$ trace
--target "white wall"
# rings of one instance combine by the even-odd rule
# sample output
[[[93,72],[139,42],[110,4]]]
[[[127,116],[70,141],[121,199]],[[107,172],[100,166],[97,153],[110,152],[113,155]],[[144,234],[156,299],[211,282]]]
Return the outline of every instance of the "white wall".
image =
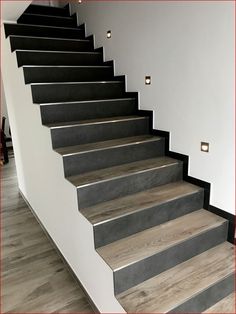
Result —
[[[4,0],[6,1],[1,1],[1,19],[3,22],[6,21],[11,21],[13,22],[17,20],[18,18],[30,4],[33,1],[29,0],[14,0],[16,1],[12,0],[8,1]]]
[[[78,210],[77,197],[77,192],[75,187],[64,178],[63,165],[62,157],[53,151],[51,144],[50,130],[42,125],[41,121],[39,105],[33,104],[30,85],[25,85],[24,80],[22,67],[18,68],[15,53],[11,53],[9,39],[5,39],[2,23],[1,25],[2,71],[2,76],[11,128],[15,157],[19,188],[66,259],[98,308],[101,312],[120,313],[126,313],[116,299],[114,295],[113,274],[110,268],[97,253],[94,248],[93,227]]]
[[[234,3],[227,1],[130,1],[86,1],[81,4],[71,2],[72,12],[78,11],[80,23],[86,22],[87,35],[95,34],[96,42],[96,47],[105,46],[106,60],[115,59],[116,75],[127,74],[127,91],[140,91],[140,108],[154,110],[154,127],[163,130],[171,132],[171,150],[190,156],[190,164],[189,175],[207,181],[211,183],[211,204],[231,213],[235,213],[234,198],[234,101]],[[200,141],[210,142],[210,154],[200,152]],[[152,75],[152,86],[144,86],[144,75]],[[106,30],[112,30],[112,39],[106,39]]]

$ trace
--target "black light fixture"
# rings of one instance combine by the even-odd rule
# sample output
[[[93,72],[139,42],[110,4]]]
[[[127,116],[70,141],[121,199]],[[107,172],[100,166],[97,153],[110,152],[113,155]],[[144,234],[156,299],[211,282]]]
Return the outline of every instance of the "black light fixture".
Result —
[[[110,39],[111,38],[111,34],[112,34],[111,30],[108,30],[107,33],[107,38]]]
[[[145,84],[147,85],[151,85],[151,76],[145,76]]]
[[[203,152],[207,152],[208,154],[209,150],[209,143],[205,142],[201,142],[201,151]]]

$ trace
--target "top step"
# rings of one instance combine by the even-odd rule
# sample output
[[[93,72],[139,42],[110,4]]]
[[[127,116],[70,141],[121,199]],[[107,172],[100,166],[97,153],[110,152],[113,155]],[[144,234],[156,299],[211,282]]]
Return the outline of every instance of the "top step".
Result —
[[[35,14],[48,15],[59,16],[63,16],[68,17],[70,14],[69,9],[69,5],[67,5],[64,7],[56,7],[40,5],[32,4],[28,6],[24,13]]]

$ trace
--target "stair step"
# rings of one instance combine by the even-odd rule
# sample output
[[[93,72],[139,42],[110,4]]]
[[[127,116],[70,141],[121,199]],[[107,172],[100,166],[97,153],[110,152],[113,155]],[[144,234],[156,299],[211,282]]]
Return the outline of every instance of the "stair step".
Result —
[[[181,181],[178,182],[171,183],[150,189],[141,192],[102,203],[89,207],[80,210],[85,217],[90,221],[94,228],[95,247],[99,247],[141,231],[158,225],[186,214],[203,207],[203,189],[194,185]]]
[[[227,228],[228,224],[226,220],[203,209],[194,212],[155,227],[146,230],[97,249],[97,251],[114,272],[115,294],[120,293],[138,284],[171,268],[225,241],[227,237]]]
[[[73,122],[50,124],[49,125],[51,132],[52,142],[53,148],[65,147],[66,146],[78,145],[100,141],[104,141],[109,140],[127,137],[148,134],[149,132],[149,117],[141,116],[125,116],[121,117],[118,117],[88,120]]]
[[[62,8],[57,7],[47,6],[35,4],[30,4],[27,9],[26,9],[24,13],[40,14],[44,14],[48,15],[49,14],[55,16],[69,16],[69,6],[66,6]]]
[[[85,38],[85,35],[84,28],[70,28],[62,27],[50,26],[30,24],[12,24],[6,23],[8,24],[4,24],[6,38],[10,35],[21,35],[25,36],[44,37],[62,38],[83,39]]]
[[[236,312],[235,308],[236,308],[235,292],[233,292],[226,297],[221,300],[211,307],[209,308],[205,311],[202,313],[214,313],[225,314],[227,313],[232,314]]]
[[[25,36],[13,35],[9,35],[11,46],[12,51],[15,51],[16,49],[37,50],[42,50],[57,51],[59,50],[64,51],[68,50],[69,51],[92,51],[93,49],[93,43],[91,40],[85,39],[72,39],[45,37]]]
[[[101,119],[106,118],[110,118],[119,116],[134,115],[137,113],[137,103],[136,98],[122,98],[118,99],[96,100],[92,101],[70,102],[44,104],[40,105],[41,115],[43,124],[58,123],[63,123],[68,122],[75,120]]]
[[[16,50],[16,53],[18,62],[18,66],[27,65],[97,65],[102,64],[103,60],[103,54],[100,52],[89,51],[89,52],[83,51],[85,52],[61,51],[55,51],[23,50]]]
[[[116,198],[135,193],[157,186],[182,179],[182,163],[174,159],[167,157],[159,157],[135,162],[118,166],[95,171],[67,178],[69,181],[77,187],[78,198],[78,202],[80,209],[106,201],[116,199]]]
[[[132,313],[174,313],[200,313],[223,297],[226,292],[227,295],[234,290],[234,275],[235,269],[234,246],[226,242],[207,251],[148,280],[122,293],[116,297],[126,311]]]
[[[56,149],[54,150],[63,156],[64,168],[65,176],[67,177],[91,171],[123,164],[164,155],[164,139],[157,136],[143,135],[141,136],[131,137],[87,144],[65,147]]]
[[[80,82],[93,81],[97,80],[99,81],[104,80],[104,81],[113,79],[114,75],[113,66],[100,65],[88,66],[70,66],[23,66],[24,75],[25,83],[38,83],[61,82]]]
[[[124,81],[116,81],[111,81],[79,82],[43,83],[35,83],[31,84],[32,94],[34,103],[63,102],[70,101],[89,100],[106,99],[120,97],[125,96],[125,85]]]
[[[17,23],[22,24],[26,24],[43,25],[52,26],[71,27],[76,27],[77,25],[77,20],[76,15],[70,16],[61,16],[51,15],[41,14],[27,13],[23,13],[17,21]]]

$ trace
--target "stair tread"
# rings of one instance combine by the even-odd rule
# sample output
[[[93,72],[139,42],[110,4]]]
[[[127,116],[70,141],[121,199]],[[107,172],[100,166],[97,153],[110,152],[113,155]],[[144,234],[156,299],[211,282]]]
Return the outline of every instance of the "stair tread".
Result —
[[[58,85],[74,85],[91,84],[105,84],[103,83],[110,84],[119,84],[124,82],[121,80],[98,80],[96,81],[81,81],[83,82],[74,81],[56,82],[34,83],[30,83],[31,86],[41,86]]]
[[[141,136],[129,137],[118,139],[92,143],[85,144],[72,146],[64,147],[56,149],[55,150],[55,151],[64,156],[78,153],[86,153],[92,151],[105,149],[122,146],[133,144],[138,144],[153,141],[157,141],[161,139],[161,137],[149,135],[143,135]]]
[[[135,234],[112,243],[98,249],[97,250],[98,252],[113,270],[117,270],[138,261],[165,250],[181,242],[183,242],[217,226],[218,226],[225,222],[226,220],[210,212],[203,209],[194,212],[154,227]]]
[[[24,13],[20,16],[22,17],[27,16],[44,17],[56,18],[63,19],[73,20],[75,19],[71,16],[63,16],[48,14],[32,13]],[[21,24],[19,21],[18,24]]]
[[[117,122],[124,121],[135,120],[139,120],[148,119],[148,117],[146,116],[142,116],[135,115],[131,116],[120,116],[104,118],[94,119],[85,120],[75,121],[64,122],[52,123],[46,125],[51,128],[70,127],[82,125],[90,125],[105,123]]]
[[[32,49],[21,49],[17,48],[19,49],[15,49],[15,52],[25,52],[36,53],[53,53],[53,54],[57,53],[62,54],[60,53],[71,54],[102,54],[101,52],[93,51],[76,51],[54,50],[44,50],[36,49],[38,50]]]
[[[64,38],[52,37],[48,37],[44,36],[40,37],[29,35],[9,35],[10,39],[11,37],[26,38],[31,38],[39,40],[37,41],[44,40],[48,40],[52,41],[50,40],[61,41],[65,41],[74,42],[72,41],[79,42],[89,42],[92,40],[88,39],[80,39]],[[29,51],[33,51],[35,50],[31,50]],[[16,50],[21,50],[19,49],[18,49]],[[37,50],[35,51],[40,51],[38,50]]]
[[[165,156],[163,157],[153,158],[134,162],[121,165],[93,171],[82,174],[69,177],[67,179],[78,188],[84,186],[98,183],[132,175],[146,171],[150,171],[154,169],[166,167],[180,162],[176,160]]]
[[[123,216],[128,215],[134,212],[140,211],[175,199],[182,196],[190,195],[199,191],[201,191],[201,188],[186,182],[182,181],[167,184],[150,189],[141,192],[126,196],[110,201],[105,202],[92,206],[88,208],[80,209],[84,216],[94,225]]]
[[[234,292],[218,302],[214,305],[202,313],[217,313],[221,314],[224,313],[229,313],[233,314],[236,312],[235,293],[236,292]]]
[[[153,312],[166,313],[170,311],[188,300],[195,295],[203,291],[233,274],[235,266],[234,253],[234,246],[226,242],[215,247],[207,251],[156,276],[137,285],[118,295],[117,298],[123,307],[128,312],[141,312],[149,313]]]
[[[4,23],[4,25],[9,25],[20,26],[18,27],[23,26],[31,28],[34,27],[50,28],[61,29],[76,30],[80,31],[83,29],[79,27],[81,26],[75,27],[67,27],[61,26],[45,25],[31,24],[21,23],[15,24],[17,23]]]
[[[113,98],[93,100],[89,100],[73,101],[65,101],[61,102],[45,103],[41,103],[38,105],[42,106],[53,105],[68,104],[85,103],[103,102],[117,101],[130,100],[135,100],[135,98],[129,97],[126,97],[122,98]]]

